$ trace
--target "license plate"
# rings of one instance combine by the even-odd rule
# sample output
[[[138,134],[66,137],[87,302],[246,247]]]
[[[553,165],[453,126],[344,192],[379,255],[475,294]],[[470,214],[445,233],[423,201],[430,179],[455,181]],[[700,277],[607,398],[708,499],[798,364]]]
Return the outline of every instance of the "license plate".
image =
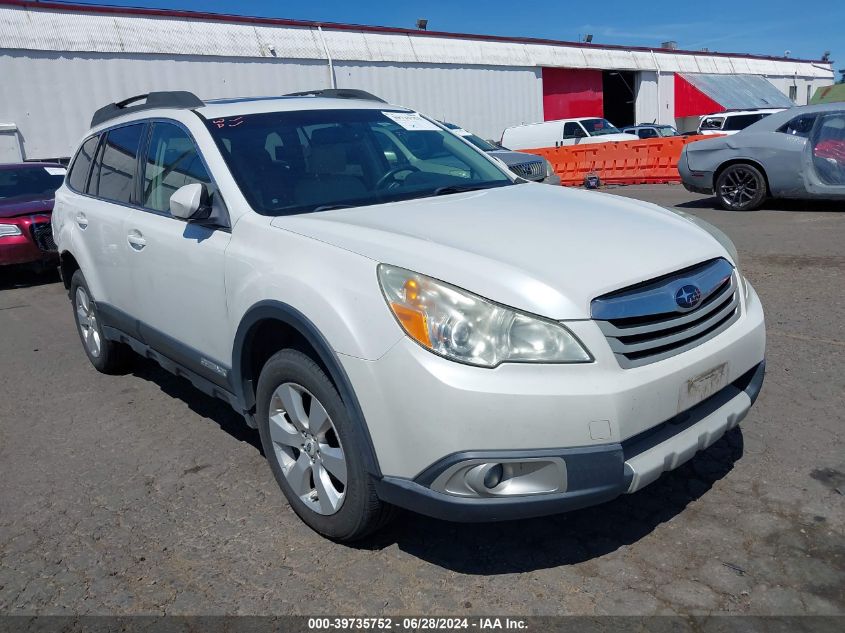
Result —
[[[728,373],[728,367],[727,363],[723,363],[715,367],[686,381],[681,387],[679,397],[678,412],[684,411],[694,406],[716,393],[727,385]]]

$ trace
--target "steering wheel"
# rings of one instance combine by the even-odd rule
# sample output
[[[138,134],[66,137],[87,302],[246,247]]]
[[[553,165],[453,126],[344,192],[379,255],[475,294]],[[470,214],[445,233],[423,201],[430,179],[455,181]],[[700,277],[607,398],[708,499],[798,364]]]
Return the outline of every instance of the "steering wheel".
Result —
[[[376,189],[381,189],[389,187],[398,183],[396,175],[403,172],[419,172],[420,169],[412,165],[408,164],[394,167],[387,171],[377,182],[375,186]]]

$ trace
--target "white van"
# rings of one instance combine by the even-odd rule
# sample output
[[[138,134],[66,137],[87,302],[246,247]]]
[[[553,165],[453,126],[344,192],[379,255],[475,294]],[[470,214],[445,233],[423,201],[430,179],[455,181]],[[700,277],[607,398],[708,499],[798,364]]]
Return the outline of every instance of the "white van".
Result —
[[[604,118],[586,117],[582,118],[564,119],[509,127],[503,131],[501,144],[512,150],[535,148],[555,147],[587,143],[597,143],[638,140],[639,136],[623,133]]]

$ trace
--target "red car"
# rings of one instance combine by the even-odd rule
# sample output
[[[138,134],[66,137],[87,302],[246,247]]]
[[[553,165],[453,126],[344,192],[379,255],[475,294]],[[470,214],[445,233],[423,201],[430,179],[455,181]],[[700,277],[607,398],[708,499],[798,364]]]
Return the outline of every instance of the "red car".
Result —
[[[17,164],[0,164],[0,266],[14,264],[48,264],[56,260],[56,247],[53,239],[51,221],[55,191],[62,184],[66,167],[56,163],[21,163]]]

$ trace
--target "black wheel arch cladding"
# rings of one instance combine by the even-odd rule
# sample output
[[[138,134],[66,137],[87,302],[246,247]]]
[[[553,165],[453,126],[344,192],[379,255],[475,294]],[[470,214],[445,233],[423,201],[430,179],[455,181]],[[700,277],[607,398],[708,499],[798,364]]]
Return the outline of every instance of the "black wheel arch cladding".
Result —
[[[232,358],[232,385],[246,415],[254,411],[258,375],[253,375],[254,336],[258,325],[268,321],[275,321],[292,328],[305,340],[318,356],[318,360],[327,371],[329,377],[335,386],[342,401],[348,407],[350,420],[360,436],[365,467],[372,476],[381,477],[381,473],[373,444],[362,409],[349,379],[336,354],[325,337],[311,320],[294,307],[279,301],[267,300],[256,303],[250,308],[241,320],[234,339]]]

